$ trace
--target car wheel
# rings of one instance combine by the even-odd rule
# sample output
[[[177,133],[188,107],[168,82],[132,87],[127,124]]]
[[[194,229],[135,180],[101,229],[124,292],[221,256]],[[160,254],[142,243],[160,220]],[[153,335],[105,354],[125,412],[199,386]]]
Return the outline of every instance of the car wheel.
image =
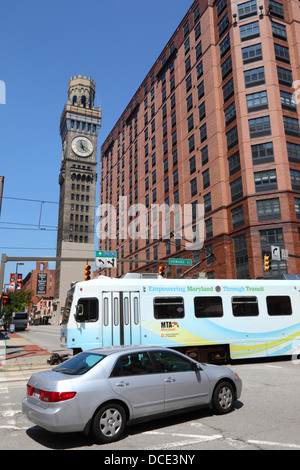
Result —
[[[122,406],[118,404],[112,403],[111,404],[107,404],[100,408],[96,413],[93,420],[92,427],[92,433],[94,437],[98,442],[103,443],[107,443],[115,441],[120,438],[125,428],[126,422],[126,414]]]
[[[233,385],[225,381],[218,384],[215,389],[213,395],[212,401],[212,405],[214,410],[217,414],[225,414],[233,410],[235,397]]]

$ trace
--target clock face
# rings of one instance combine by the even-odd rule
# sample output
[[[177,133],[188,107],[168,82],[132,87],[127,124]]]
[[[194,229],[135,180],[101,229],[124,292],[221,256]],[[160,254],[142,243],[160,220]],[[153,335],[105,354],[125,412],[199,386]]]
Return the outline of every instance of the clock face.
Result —
[[[91,155],[93,151],[93,145],[91,141],[85,137],[77,137],[73,139],[72,144],[72,148],[73,152],[79,156],[83,157],[87,157]]]

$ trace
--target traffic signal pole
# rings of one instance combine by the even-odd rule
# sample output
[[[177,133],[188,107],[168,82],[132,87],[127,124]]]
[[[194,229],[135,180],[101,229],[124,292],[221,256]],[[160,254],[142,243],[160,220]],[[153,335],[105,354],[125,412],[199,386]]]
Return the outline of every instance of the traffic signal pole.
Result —
[[[95,257],[89,258],[85,257],[81,258],[61,257],[10,257],[5,254],[1,254],[0,277],[0,289],[2,293],[3,281],[4,283],[5,265],[6,263],[11,261],[16,262],[20,261],[24,262],[29,261],[60,262],[66,261],[70,262],[75,261],[73,262],[82,261],[86,263],[86,264],[95,262]],[[116,262],[131,262],[154,263],[168,263],[168,260],[150,259],[152,260],[142,259],[137,259],[127,258],[129,259],[118,258]]]
[[[2,290],[4,279],[5,269],[5,265],[7,262],[14,261],[20,261],[24,262],[29,261],[34,261],[55,262],[74,261],[94,262],[95,258],[86,258],[88,257],[80,258],[76,258],[76,259],[69,257],[12,257],[5,255],[7,254],[2,254],[1,256],[0,275],[0,286],[1,290]]]

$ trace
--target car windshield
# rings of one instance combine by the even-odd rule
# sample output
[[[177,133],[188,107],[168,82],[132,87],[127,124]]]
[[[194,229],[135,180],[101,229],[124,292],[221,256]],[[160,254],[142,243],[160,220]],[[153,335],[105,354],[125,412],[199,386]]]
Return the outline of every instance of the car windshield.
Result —
[[[87,352],[83,352],[75,356],[64,362],[58,366],[52,369],[53,371],[69,375],[82,375],[87,372],[97,364],[106,356],[99,354],[91,353]]]

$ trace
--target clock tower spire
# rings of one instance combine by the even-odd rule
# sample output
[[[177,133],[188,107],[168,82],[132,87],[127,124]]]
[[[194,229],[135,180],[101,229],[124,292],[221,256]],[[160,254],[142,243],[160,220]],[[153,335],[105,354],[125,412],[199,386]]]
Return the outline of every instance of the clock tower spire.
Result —
[[[60,133],[62,141],[62,155],[59,179],[60,190],[57,243],[57,257],[70,258],[92,258],[94,254],[95,210],[95,204],[97,172],[97,138],[101,123],[101,107],[94,108],[95,92],[95,81],[84,75],[77,75],[70,78],[68,89],[68,99],[61,116],[60,125]],[[67,292],[70,288],[71,282],[83,280],[85,261],[60,262],[56,263],[55,287],[56,315],[58,320],[61,307],[64,307]]]

